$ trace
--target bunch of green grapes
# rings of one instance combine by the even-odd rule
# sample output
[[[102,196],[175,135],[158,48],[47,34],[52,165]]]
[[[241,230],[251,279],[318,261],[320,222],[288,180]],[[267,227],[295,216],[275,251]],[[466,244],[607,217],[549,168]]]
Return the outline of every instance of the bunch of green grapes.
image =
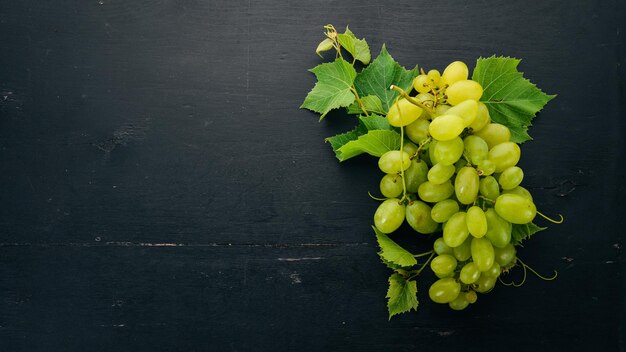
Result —
[[[516,263],[516,251],[511,241],[512,224],[526,224],[533,220],[537,212],[531,193],[520,185],[524,177],[523,170],[516,165],[520,159],[520,146],[510,141],[511,133],[506,126],[491,122],[487,107],[479,101],[484,90],[479,83],[468,79],[468,69],[465,63],[457,61],[448,65],[443,74],[433,69],[416,77],[412,85],[416,93],[400,91],[401,96],[390,108],[387,117],[390,124],[401,129],[402,141],[400,150],[389,151],[380,157],[378,164],[381,171],[385,173],[380,183],[380,191],[386,198],[375,211],[374,222],[377,229],[386,234],[396,231],[405,220],[418,233],[431,234],[442,230],[442,236],[434,241],[434,257],[430,263],[431,269],[439,279],[430,286],[429,296],[436,303],[448,304],[453,310],[461,310],[477,300],[477,293],[486,293],[493,289],[500,274]],[[411,142],[403,142],[406,136]]]

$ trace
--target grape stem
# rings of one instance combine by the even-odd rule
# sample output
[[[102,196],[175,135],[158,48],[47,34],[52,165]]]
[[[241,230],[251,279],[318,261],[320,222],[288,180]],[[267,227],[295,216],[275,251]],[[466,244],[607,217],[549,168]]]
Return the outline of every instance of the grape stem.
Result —
[[[388,198],[380,198],[373,196],[368,190],[368,193],[369,197],[375,200],[380,201],[384,201]]]
[[[527,271],[531,271],[534,274],[541,279],[545,281],[551,281],[557,278],[558,274],[558,273],[555,269],[554,271],[554,275],[551,277],[547,277],[543,276],[526,264],[518,257],[517,260],[522,266],[523,270],[523,275],[522,280],[520,283],[516,283],[513,281],[509,283],[504,282],[500,277],[499,280],[503,285],[508,286],[520,287],[521,286],[525,283],[527,276]]]
[[[417,157],[424,147],[429,144],[432,140],[432,137],[429,136],[419,143],[418,147],[416,151],[410,158],[411,160]]]
[[[407,280],[409,280],[418,276],[428,264],[429,264],[435,253],[434,251],[430,251],[430,255],[425,263],[412,275],[407,278]]]
[[[423,253],[418,253],[420,254],[413,255],[413,257],[417,258],[432,254],[433,250],[428,251]]]
[[[549,217],[548,217],[542,213],[538,211],[537,210],[537,214],[538,214],[546,220],[555,224],[559,224],[563,223],[564,219],[564,217],[560,214],[558,214],[560,218],[560,220],[555,220]]]
[[[434,114],[435,111],[431,108],[424,104],[418,101],[412,97],[408,95],[408,93],[401,88],[395,85],[390,85],[390,89],[395,91],[399,93],[399,95],[406,99],[406,100],[415,105],[424,109],[431,114]]]
[[[480,195],[477,197],[485,200],[493,204],[497,203],[496,202],[496,201],[481,195]]]

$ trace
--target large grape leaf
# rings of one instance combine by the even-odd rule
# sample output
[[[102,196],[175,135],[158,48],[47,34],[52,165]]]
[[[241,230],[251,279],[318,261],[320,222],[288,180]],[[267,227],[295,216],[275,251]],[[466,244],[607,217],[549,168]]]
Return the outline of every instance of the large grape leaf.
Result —
[[[374,114],[367,116],[359,116],[359,124],[354,130],[331,137],[325,140],[330,143],[338,159],[343,161],[363,153],[367,153],[369,149],[373,149],[387,150],[387,148],[397,145],[399,146],[399,134],[395,132],[388,122],[387,118]],[[382,134],[374,133],[357,143],[358,138],[365,135],[374,130],[382,130],[390,132],[389,136],[383,136]],[[377,137],[381,139],[380,143],[373,140]],[[344,148],[342,147],[351,142],[356,142]],[[387,147],[379,145],[383,142]]]
[[[418,305],[416,280],[408,280],[397,273],[393,273],[389,279],[389,288],[386,297],[388,300],[388,304],[389,320],[392,316],[413,310],[416,310]]]
[[[341,58],[337,58],[334,62],[320,64],[309,71],[316,75],[318,81],[309,93],[300,108],[306,108],[321,114],[320,121],[330,110],[341,107],[347,107],[355,101],[355,97],[351,89],[356,76],[356,72],[353,66],[348,62]]]
[[[381,250],[379,254],[383,259],[387,261],[398,265],[401,267],[408,268],[413,266],[417,264],[416,258],[409,252],[392,240],[386,235],[378,230],[375,226],[371,226],[374,230],[376,235],[377,241]]]
[[[374,95],[369,96],[361,97],[360,99],[364,109],[369,113],[381,115],[387,115],[383,108],[380,98]],[[362,114],[363,110],[357,100],[354,103],[347,107],[347,114]]]
[[[336,156],[340,161],[344,161],[348,159],[364,153],[378,157],[391,150],[398,150],[400,147],[400,135],[398,132],[391,130],[370,130],[365,134],[361,135],[355,140],[349,141],[342,146],[335,150]]]
[[[371,57],[369,46],[365,39],[359,39],[346,27],[345,33],[341,34],[338,34],[337,38],[341,46],[351,54],[354,59],[359,61],[366,65],[370,63]]]
[[[557,95],[547,95],[528,80],[523,77],[523,73],[518,71],[517,67],[521,60],[513,58],[492,56],[488,58],[479,58],[472,76],[473,80],[481,84],[484,90],[481,101],[485,103],[489,111],[492,121],[505,125],[511,130],[511,140],[518,143],[533,139],[526,133],[532,120],[545,104]]]
[[[522,241],[526,240],[536,233],[542,231],[546,229],[546,227],[541,227],[531,222],[526,224],[512,224],[511,243],[514,245],[520,245]]]
[[[379,55],[373,62],[359,73],[354,82],[358,94],[363,97],[370,95],[378,96],[381,100],[384,111],[387,112],[395,99],[399,94],[395,91],[389,89],[392,84],[408,91],[412,85],[412,81],[419,73],[417,66],[411,70],[407,70],[396,62],[391,56],[384,45],[383,46]]]

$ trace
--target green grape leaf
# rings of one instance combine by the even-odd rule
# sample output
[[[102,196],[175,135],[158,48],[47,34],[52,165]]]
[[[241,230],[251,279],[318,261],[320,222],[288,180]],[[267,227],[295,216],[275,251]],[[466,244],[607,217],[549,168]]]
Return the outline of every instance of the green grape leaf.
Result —
[[[371,57],[369,46],[365,39],[359,39],[346,27],[345,33],[336,35],[340,45],[350,53],[354,59],[359,61],[366,65],[370,63]]]
[[[356,78],[354,83],[358,94],[362,97],[370,95],[378,96],[381,101],[383,109],[386,112],[393,103],[398,94],[395,90],[390,90],[390,86],[393,84],[407,91],[411,88],[413,80],[419,73],[417,66],[411,70],[407,70],[396,62],[391,56],[384,45],[383,46],[379,55],[373,62],[359,73]]]
[[[516,246],[521,244],[521,242],[529,238],[536,233],[544,230],[548,228],[544,227],[540,227],[532,222],[525,224],[512,224],[511,243]]]
[[[492,121],[505,125],[511,130],[511,141],[521,143],[532,139],[527,132],[533,118],[549,101],[557,95],[548,95],[543,92],[527,79],[523,77],[523,73],[518,71],[517,67],[521,60],[508,57],[498,57],[494,56],[487,58],[478,58],[473,74],[472,79],[481,84],[484,90],[481,100],[488,108]]]
[[[415,280],[408,280],[397,273],[393,273],[389,279],[389,288],[386,297],[388,301],[387,305],[390,319],[395,315],[407,312],[411,310],[416,310],[418,306],[417,293],[417,286]]]
[[[330,143],[335,153],[342,146],[351,141],[358,139],[358,137],[366,133],[370,130],[390,130],[394,129],[389,124],[387,118],[373,114],[368,116],[359,116],[359,124],[354,130],[326,138],[326,141]]]
[[[320,113],[320,119],[321,121],[330,110],[341,107],[346,107],[354,102],[355,97],[352,91],[352,86],[356,76],[356,72],[353,66],[342,58],[338,58],[333,62],[321,64],[310,70],[316,76],[318,81],[313,88],[308,94],[300,108],[305,108]]]
[[[374,156],[379,157],[388,151],[393,150],[398,150],[400,147],[400,135],[398,132],[391,130],[370,130],[365,134],[361,135],[355,140],[351,140],[335,150],[336,157],[341,161],[343,161],[364,153]]]
[[[376,95],[371,95],[360,98],[364,108],[368,113],[372,113],[382,115],[386,115],[386,114],[382,106],[382,102]],[[347,114],[362,114],[363,110],[357,100],[353,104],[347,107]]]
[[[381,249],[379,253],[380,257],[384,260],[392,263],[404,268],[408,268],[413,266],[417,264],[416,258],[409,252],[392,240],[386,235],[378,230],[375,226],[372,226],[375,232],[378,244]]]

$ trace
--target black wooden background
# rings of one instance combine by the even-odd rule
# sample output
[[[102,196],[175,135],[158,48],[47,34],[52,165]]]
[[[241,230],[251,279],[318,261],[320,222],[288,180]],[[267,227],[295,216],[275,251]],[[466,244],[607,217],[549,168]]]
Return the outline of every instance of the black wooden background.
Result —
[[[1,0],[0,11],[0,351],[562,351],[624,351],[624,196],[625,11],[623,1],[435,1],[111,0]],[[323,138],[350,129],[354,123],[339,112],[318,123],[316,114],[298,108],[315,79],[307,70],[323,61],[313,53],[326,23],[350,27],[357,35],[367,37],[375,56],[384,42],[401,65],[443,69],[451,61],[462,59],[472,66],[477,57],[498,54],[524,58],[520,70],[547,92],[559,94],[536,119],[530,133],[536,140],[523,145],[522,165],[539,209],[548,214],[564,213],[567,222],[535,236],[518,254],[543,274],[557,268],[560,277],[552,283],[530,277],[522,288],[500,287],[460,314],[427,301],[428,275],[419,282],[420,310],[388,321],[384,299],[389,271],[379,261],[370,223],[377,203],[368,198],[367,190],[376,191],[380,174],[373,158],[363,157],[339,165]]]

